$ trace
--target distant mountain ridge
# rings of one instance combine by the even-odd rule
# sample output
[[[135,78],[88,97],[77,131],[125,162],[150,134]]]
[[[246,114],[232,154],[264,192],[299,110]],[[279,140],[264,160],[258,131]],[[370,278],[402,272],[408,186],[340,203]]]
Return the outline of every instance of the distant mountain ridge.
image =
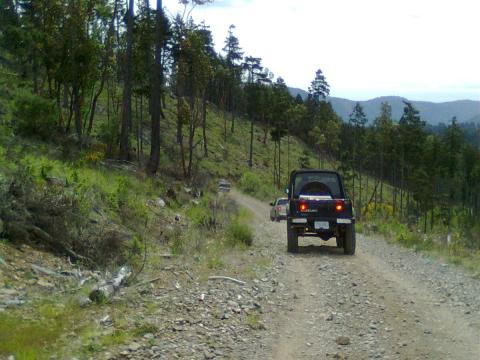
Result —
[[[363,107],[369,122],[371,122],[380,114],[380,107],[382,102],[388,102],[392,107],[392,117],[396,120],[400,119],[403,112],[404,105],[403,101],[409,101],[420,113],[423,120],[432,125],[436,125],[440,123],[448,123],[456,115],[458,122],[472,122],[480,124],[480,101],[466,100],[462,100],[438,103],[422,101],[412,101],[402,97],[396,96],[384,96],[365,101],[358,101]],[[357,101],[334,97],[327,98],[331,103],[335,111],[344,121],[348,121],[350,115]],[[308,94],[306,91],[296,88],[289,88],[291,94],[296,97],[298,93],[305,99]]]

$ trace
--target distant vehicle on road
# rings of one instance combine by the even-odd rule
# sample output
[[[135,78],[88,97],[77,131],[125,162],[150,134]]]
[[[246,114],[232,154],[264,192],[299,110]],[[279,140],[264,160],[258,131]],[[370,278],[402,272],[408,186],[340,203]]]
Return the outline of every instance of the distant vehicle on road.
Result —
[[[288,239],[287,250],[294,253],[298,251],[298,236],[304,236],[319,237],[326,241],[335,236],[337,246],[344,249],[344,253],[348,255],[354,255],[356,245],[354,212],[352,202],[346,196],[341,178],[338,172],[318,170],[300,170],[291,172],[290,182],[286,190],[289,202],[289,210],[287,214],[287,225]]]
[[[225,179],[220,179],[218,183],[218,188],[220,192],[230,192],[231,188],[231,185],[229,181]]]
[[[286,198],[277,198],[275,201],[270,203],[271,208],[270,213],[270,220],[272,221],[276,221],[285,220],[287,216],[287,211],[288,199]]]

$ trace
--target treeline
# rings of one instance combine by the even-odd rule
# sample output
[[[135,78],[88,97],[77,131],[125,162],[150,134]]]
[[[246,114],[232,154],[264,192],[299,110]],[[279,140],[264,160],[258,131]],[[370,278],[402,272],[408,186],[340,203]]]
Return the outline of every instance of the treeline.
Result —
[[[100,142],[105,145],[107,154],[125,160],[144,160],[148,174],[158,173],[161,149],[175,147],[179,155],[180,170],[185,179],[192,178],[197,158],[208,156],[207,109],[209,103],[224,114],[223,137],[225,142],[236,136],[235,125],[238,117],[247,118],[251,124],[248,166],[255,167],[254,124],[263,127],[263,143],[274,142],[272,183],[280,189],[286,183],[290,170],[297,167],[323,167],[326,160],[337,162],[346,179],[360,218],[372,206],[390,206],[393,217],[412,222],[423,216],[425,231],[440,222],[449,227],[459,219],[469,226],[478,223],[480,202],[480,154],[478,149],[467,142],[455,120],[439,135],[428,133],[417,110],[407,102],[401,119],[392,119],[390,105],[382,104],[381,115],[369,125],[361,106],[357,103],[347,123],[342,122],[326,99],[331,89],[321,69],[314,73],[307,99],[291,97],[285,81],[271,73],[258,57],[244,54],[232,24],[220,53],[215,50],[211,32],[206,24],[195,24],[190,15],[194,7],[210,2],[206,0],[179,0],[185,7],[183,14],[167,17],[161,0],[157,0],[155,9],[150,8],[150,1],[90,0],[3,0],[0,4],[0,64],[27,83],[33,95],[24,94],[15,100],[17,130],[24,134],[34,133],[48,139],[61,135],[74,140],[81,150]],[[176,108],[176,144],[162,143],[161,125],[167,102],[171,98]],[[297,136],[317,151],[318,164],[310,164],[308,153],[298,159],[290,159],[290,136]]]
[[[337,154],[341,159],[342,169],[352,185],[360,216],[372,206],[378,207],[379,211],[391,211],[393,216],[416,225],[420,217],[424,233],[435,228],[436,224],[446,227],[450,233],[453,227],[468,231],[479,225],[480,205],[480,152],[477,147],[468,142],[461,128],[454,118],[440,136],[428,131],[417,110],[406,101],[403,114],[399,120],[392,119],[390,105],[384,102],[381,107],[381,113],[370,126],[366,126],[367,121],[361,105],[357,104],[351,114],[349,123],[343,125],[341,151]],[[370,175],[376,180],[370,193],[362,193],[362,182],[369,181],[361,173]],[[384,190],[384,184],[388,184],[390,190],[387,197]],[[385,209],[384,204],[391,205],[390,209]],[[465,240],[475,238],[469,235]],[[355,187],[355,181],[361,183]]]

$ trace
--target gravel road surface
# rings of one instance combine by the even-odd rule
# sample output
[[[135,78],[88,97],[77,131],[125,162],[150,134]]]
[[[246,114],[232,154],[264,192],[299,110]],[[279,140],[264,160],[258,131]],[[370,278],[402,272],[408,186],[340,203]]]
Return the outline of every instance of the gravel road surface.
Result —
[[[344,257],[342,250],[335,247],[333,241],[325,242],[315,238],[300,238],[300,254],[286,254],[286,223],[269,222],[267,205],[237,192],[232,192],[236,201],[255,215],[256,241],[274,254],[274,266],[266,278],[278,285],[278,289],[267,296],[263,316],[266,329],[258,340],[240,349],[233,358],[252,359],[428,359],[480,360],[480,280],[456,268],[412,251],[393,246],[380,239],[357,235],[357,255]]]

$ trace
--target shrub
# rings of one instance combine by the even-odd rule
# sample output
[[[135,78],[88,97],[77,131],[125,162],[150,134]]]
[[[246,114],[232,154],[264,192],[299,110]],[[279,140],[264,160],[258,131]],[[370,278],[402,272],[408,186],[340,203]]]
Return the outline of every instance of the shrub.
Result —
[[[96,165],[97,164],[104,159],[105,155],[103,152],[97,151],[89,151],[85,156],[85,161],[90,164]]]
[[[406,230],[408,231],[403,231],[398,234],[397,237],[397,241],[408,247],[412,247],[422,243],[423,241],[420,236],[416,233],[412,231]]]
[[[16,120],[16,128],[19,134],[26,136],[36,136],[43,140],[46,140],[52,137],[52,129],[56,127],[57,113],[56,104],[52,101],[26,91],[22,91],[17,94],[13,102],[13,114]]]
[[[209,209],[208,205],[203,200],[199,205],[191,208],[186,212],[191,221],[194,226],[201,227],[209,228],[213,226],[215,221],[213,217],[213,212]]]
[[[246,193],[254,196],[261,199],[268,199],[280,194],[273,188],[270,183],[268,183],[263,179],[256,174],[248,171],[244,172],[240,179],[239,183],[239,187]]]
[[[243,223],[237,219],[234,219],[230,224],[227,229],[227,240],[230,245],[235,246],[239,244],[248,245],[246,246],[251,246],[253,242],[253,232],[247,224]]]
[[[245,172],[242,176],[240,180],[240,184],[239,184],[242,190],[249,194],[256,194],[256,193],[261,186],[262,184],[258,176],[253,173],[249,172]]]
[[[170,247],[172,254],[177,255],[183,254],[187,249],[186,239],[183,235],[179,226],[175,226],[174,230],[172,231],[171,238]]]

